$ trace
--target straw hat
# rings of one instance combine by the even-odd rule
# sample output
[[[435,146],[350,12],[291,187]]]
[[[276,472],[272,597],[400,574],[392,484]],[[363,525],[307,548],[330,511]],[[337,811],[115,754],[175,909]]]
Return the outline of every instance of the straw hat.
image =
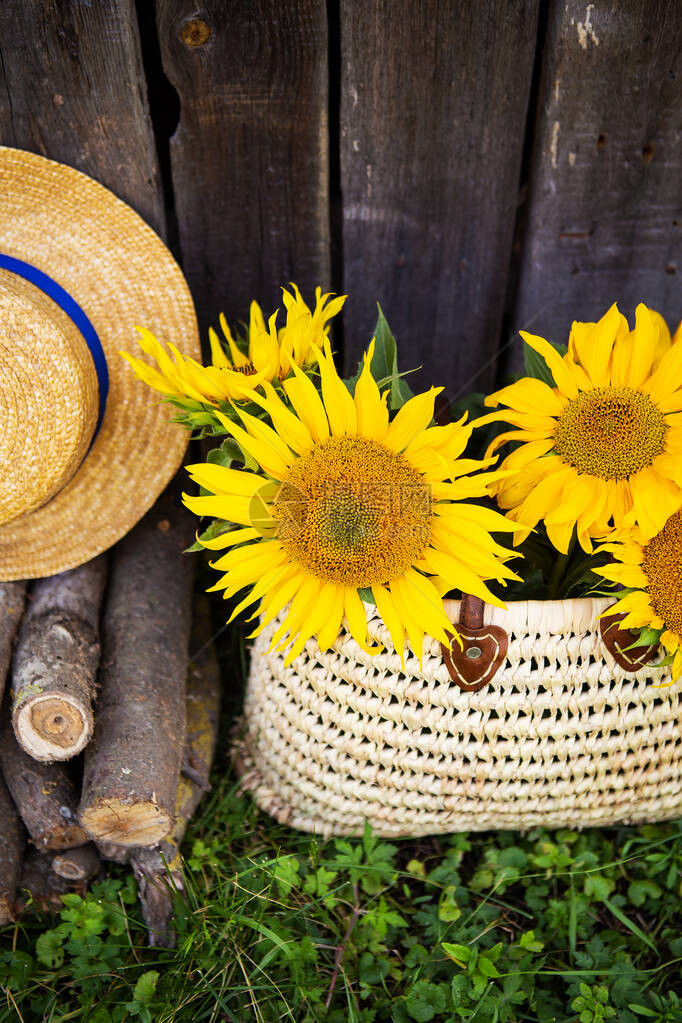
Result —
[[[74,567],[104,551],[128,531],[152,504],[181,463],[188,438],[119,355],[120,349],[135,349],[135,325],[146,326],[156,335],[174,341],[185,354],[199,357],[198,331],[192,300],[181,271],[160,239],[132,209],[101,185],[76,170],[26,152],[0,147],[0,580],[40,577]]]

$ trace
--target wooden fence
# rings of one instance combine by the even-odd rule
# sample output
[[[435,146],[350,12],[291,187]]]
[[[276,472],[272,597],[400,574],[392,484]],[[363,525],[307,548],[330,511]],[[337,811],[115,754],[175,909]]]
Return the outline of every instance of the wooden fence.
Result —
[[[470,388],[487,389],[518,363],[519,326],[565,341],[572,318],[594,319],[615,299],[627,315],[643,299],[676,323],[682,313],[678,273],[682,266],[682,4],[672,0],[328,0],[137,0],[5,0],[0,6],[0,142],[38,152],[79,168],[98,179],[138,210],[168,241],[185,268],[204,330],[222,309],[231,321],[245,318],[252,296],[273,310],[280,302],[279,285],[295,279],[309,297],[316,283],[350,294],[339,346],[351,366],[368,340],[379,299],[401,344],[403,365],[422,364],[422,381],[445,384],[451,398]]]

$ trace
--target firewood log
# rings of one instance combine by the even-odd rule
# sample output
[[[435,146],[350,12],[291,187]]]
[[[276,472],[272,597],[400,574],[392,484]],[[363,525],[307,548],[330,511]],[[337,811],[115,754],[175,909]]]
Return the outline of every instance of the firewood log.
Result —
[[[4,778],[17,810],[34,844],[40,851],[65,849],[87,842],[87,837],[77,820],[78,797],[65,765],[61,763],[43,763],[33,759],[19,746],[7,714],[0,730],[0,764]]]
[[[24,846],[24,833],[10,795],[4,783],[0,777],[0,820],[3,824],[0,828],[0,925],[4,926],[13,918],[16,890],[21,875]]]
[[[73,892],[83,896],[86,891],[86,883],[82,881],[70,881],[56,874],[52,866],[52,854],[33,850],[27,856],[23,866],[16,905],[17,912],[34,911],[42,913],[49,912],[58,913],[63,907],[62,895]]]
[[[12,670],[13,707],[13,724],[19,743],[34,758],[44,762],[69,759],[82,750],[91,737],[93,727],[92,702],[100,654],[99,635],[99,612],[106,580],[107,558],[103,555],[80,567],[36,582],[31,591],[29,605],[18,638]]]
[[[52,857],[52,868],[58,876],[68,881],[86,881],[100,872],[102,865],[96,849],[93,843],[89,843],[63,851]]]
[[[171,494],[166,494],[131,533],[115,549],[102,628],[103,654],[94,737],[86,751],[82,798],[79,813],[81,823],[92,839],[128,846],[152,846],[167,836],[172,828],[185,732],[185,695],[194,559],[181,553],[193,540],[193,519]]]
[[[217,738],[221,688],[220,673],[214,646],[211,641],[209,601],[203,596],[196,601],[191,650],[195,652],[188,670],[186,703],[187,731],[183,769],[178,785],[175,824],[169,837],[155,849],[131,849],[131,862],[138,881],[139,894],[151,946],[175,948],[175,933],[172,921],[174,892],[183,892],[184,886],[179,849],[186,827],[205,792],[210,788],[209,779]]]
[[[127,847],[108,841],[99,841],[95,843],[98,854],[102,860],[121,864],[125,864],[129,862],[130,858],[131,848]]]
[[[5,681],[8,675],[12,652],[13,641],[23,613],[25,604],[26,582],[2,582],[0,586],[0,701],[4,692]]]

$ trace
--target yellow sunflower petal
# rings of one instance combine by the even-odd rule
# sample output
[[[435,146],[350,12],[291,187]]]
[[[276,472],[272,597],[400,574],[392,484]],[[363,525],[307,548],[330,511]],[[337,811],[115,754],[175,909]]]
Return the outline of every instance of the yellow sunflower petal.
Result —
[[[263,441],[272,447],[282,458],[287,465],[291,465],[294,460],[294,455],[291,449],[282,439],[277,432],[261,420],[239,408],[236,410],[251,437],[257,438]]]
[[[395,608],[406,631],[411,650],[418,659],[421,666],[423,658],[424,630],[419,623],[417,615],[414,610],[414,605],[410,603],[409,597],[404,588],[404,580],[397,578],[390,583],[390,592]]]
[[[247,496],[251,496],[261,487],[268,482],[266,478],[255,473],[230,468],[212,463],[187,464],[186,469],[192,480],[202,487],[216,494],[229,494]]]
[[[287,652],[284,659],[284,665],[288,666],[299,654],[309,639],[327,624],[335,609],[337,587],[332,583],[325,583],[320,589],[313,603],[297,628],[297,633],[290,648]]]
[[[283,384],[284,389],[299,418],[304,424],[316,442],[321,442],[329,437],[329,424],[324,406],[312,381],[297,367],[293,365],[294,377],[288,377]]]
[[[634,389],[640,388],[644,381],[649,377],[654,360],[658,336],[658,329],[649,310],[644,304],[640,303],[636,310],[636,326],[631,336],[632,340],[629,369],[626,377],[625,384]]]
[[[365,607],[356,589],[347,587],[344,592],[344,610],[346,622],[355,642],[366,652],[370,654],[377,653],[380,647],[371,645],[367,639],[367,621]]]
[[[354,398],[357,420],[357,433],[361,436],[370,438],[376,441],[382,441],[386,435],[388,428],[389,418],[387,406],[388,391],[382,396],[371,372],[371,363],[374,353],[375,341],[373,338],[363,358],[363,369],[356,384]]]
[[[679,509],[682,502],[682,490],[673,482],[661,476],[649,466],[630,477],[629,484],[632,495],[633,507],[629,521],[638,523],[645,538],[649,539],[661,530],[671,515]]]
[[[391,637],[395,650],[399,654],[402,666],[404,667],[405,637],[403,626],[397,610],[388,590],[379,584],[373,586],[372,591],[376,601],[378,611]]]
[[[414,610],[423,632],[449,647],[449,639],[448,634],[454,632],[451,623],[445,612],[441,596],[432,580],[413,569],[409,569],[400,580],[400,586],[406,600]],[[393,580],[391,586],[395,585]]]
[[[357,434],[357,418],[355,402],[348,389],[339,376],[334,365],[329,343],[327,339],[324,344],[324,352],[318,350],[316,354],[321,376],[322,395],[332,435]]]
[[[305,425],[285,404],[275,390],[271,383],[265,382],[263,386],[264,396],[254,394],[252,399],[264,409],[269,415],[275,428],[287,445],[298,454],[302,454],[313,447],[314,442],[309,430]]]
[[[661,360],[658,367],[646,383],[642,384],[642,390],[647,393],[655,403],[665,399],[682,387],[682,337],[671,346],[671,347]]]
[[[209,327],[208,334],[211,353],[211,360],[213,365],[219,368],[232,368],[232,365],[226,355],[224,349],[216,332],[213,327]]]
[[[344,599],[345,597],[344,588],[340,586],[334,586],[334,596],[325,621],[318,633],[318,643],[322,651],[327,650],[331,648],[337,639],[340,631],[344,610]]]
[[[624,323],[627,330],[627,324],[614,303],[604,316],[596,324],[576,322],[573,323],[569,340],[569,353],[573,353],[586,371],[593,386],[607,386],[609,382],[608,369],[612,351],[617,336]]]
[[[260,437],[254,437],[230,420],[217,410],[215,414],[224,427],[226,431],[234,437],[242,448],[259,464],[266,473],[275,479],[280,480],[285,479],[291,461],[284,458],[278,450]]]
[[[640,566],[629,566],[621,564],[611,564],[599,568],[599,574],[609,580],[621,583],[626,587],[639,588],[646,587],[647,583],[647,578]]]
[[[231,529],[213,538],[204,540],[198,539],[201,544],[205,549],[213,551],[223,550],[231,546],[253,540],[260,540],[262,533],[251,527],[247,527],[240,529]]]
[[[252,497],[224,495],[210,496],[196,496],[183,493],[182,498],[186,507],[195,514],[201,517],[206,516],[246,526],[252,526]]]
[[[484,400],[487,406],[503,404],[521,413],[528,413],[535,416],[555,416],[560,415],[566,405],[566,399],[562,399],[555,391],[542,381],[530,377],[526,377],[490,395]]]
[[[408,400],[401,408],[389,426],[388,432],[385,439],[385,444],[393,451],[400,452],[409,445],[413,438],[426,428],[433,419],[435,399],[444,389],[440,387],[431,389]]]
[[[272,650],[289,641],[285,637],[294,635],[302,625],[306,617],[319,601],[320,594],[325,583],[321,580],[307,573],[303,578],[301,585],[292,599],[285,616],[272,637],[270,649]]]
[[[504,609],[504,603],[492,593],[479,577],[460,560],[448,554],[430,547],[424,551],[423,560],[428,567],[429,571],[450,581],[451,587],[478,597],[487,602]]]

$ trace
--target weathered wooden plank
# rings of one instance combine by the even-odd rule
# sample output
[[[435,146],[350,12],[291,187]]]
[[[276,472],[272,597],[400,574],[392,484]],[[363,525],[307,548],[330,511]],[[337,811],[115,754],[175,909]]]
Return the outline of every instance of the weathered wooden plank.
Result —
[[[192,0],[158,0],[157,17],[164,70],[181,97],[180,125],[171,141],[171,161],[184,269],[196,300],[202,326],[216,322],[220,310],[231,320],[248,319],[249,302],[256,297],[269,311],[281,306],[280,286],[292,280],[300,284],[305,297],[311,297],[315,284],[327,285],[329,274],[327,93],[328,89],[326,9],[322,0],[294,0],[283,4],[275,0],[205,0],[199,10]]]
[[[342,0],[341,190],[343,197],[344,290],[351,295],[345,312],[347,357],[351,368],[371,335],[378,299],[400,343],[402,366],[422,364],[419,384],[443,383],[451,396],[470,387],[482,389],[493,382],[517,202],[523,142],[534,55],[538,4],[535,0],[490,0],[485,5],[404,0]]]
[[[164,233],[163,203],[159,189],[156,153],[147,106],[134,0],[85,3],[74,0],[8,0],[0,5],[0,143],[30,150],[79,168],[107,186],[136,209],[158,232]]]
[[[622,0],[617,4],[604,0],[588,4],[574,0],[553,0],[540,91],[535,153],[531,170],[528,219],[515,324],[565,343],[573,319],[590,321],[599,317],[614,300],[628,317],[639,300],[653,306],[676,324],[681,316],[680,276],[682,265],[682,6],[669,0]],[[520,344],[514,362],[520,362]]]

